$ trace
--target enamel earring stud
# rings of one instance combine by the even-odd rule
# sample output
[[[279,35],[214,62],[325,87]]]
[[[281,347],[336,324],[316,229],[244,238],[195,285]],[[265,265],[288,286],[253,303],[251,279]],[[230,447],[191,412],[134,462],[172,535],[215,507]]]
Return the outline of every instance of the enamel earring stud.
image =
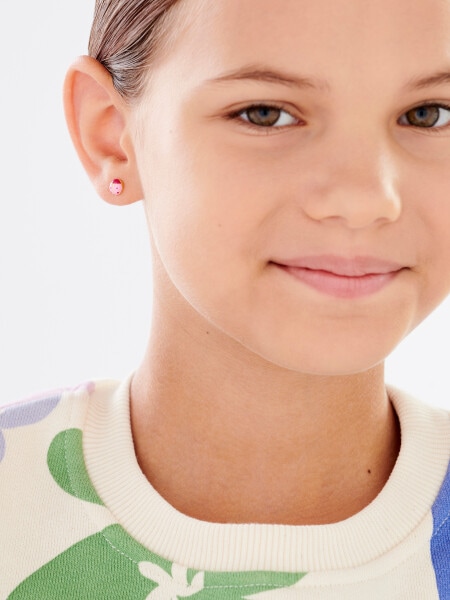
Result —
[[[109,189],[112,195],[118,196],[122,194],[124,187],[124,182],[120,179],[115,178],[110,184]]]

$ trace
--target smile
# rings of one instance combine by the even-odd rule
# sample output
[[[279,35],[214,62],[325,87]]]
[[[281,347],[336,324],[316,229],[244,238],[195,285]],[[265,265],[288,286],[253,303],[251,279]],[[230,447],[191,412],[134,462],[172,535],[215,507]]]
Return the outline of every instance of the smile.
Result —
[[[351,299],[371,295],[381,290],[394,280],[403,269],[401,265],[370,257],[357,257],[349,259],[333,256],[313,256],[292,260],[272,262],[277,268],[312,288],[325,294],[339,298]]]

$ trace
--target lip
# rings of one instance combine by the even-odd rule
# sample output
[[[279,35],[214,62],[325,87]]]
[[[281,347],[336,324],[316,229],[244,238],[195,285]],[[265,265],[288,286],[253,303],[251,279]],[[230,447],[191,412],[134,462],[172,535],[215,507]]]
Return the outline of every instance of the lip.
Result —
[[[275,266],[307,285],[325,294],[340,298],[356,298],[373,294],[381,290],[394,280],[403,269],[404,265],[371,256],[357,256],[348,258],[332,255],[318,255],[272,261]]]

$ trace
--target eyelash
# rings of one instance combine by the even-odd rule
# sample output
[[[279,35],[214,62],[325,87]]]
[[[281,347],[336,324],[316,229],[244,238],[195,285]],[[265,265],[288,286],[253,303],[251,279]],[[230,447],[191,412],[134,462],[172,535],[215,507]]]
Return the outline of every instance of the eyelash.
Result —
[[[226,119],[238,121],[239,125],[259,134],[270,135],[270,130],[283,130],[293,125],[277,126],[266,126],[254,124],[241,118],[242,115],[254,109],[268,108],[285,112],[294,118],[292,114],[281,104],[279,105],[267,103],[259,103],[250,105],[239,110],[226,115]],[[411,125],[401,125],[404,127],[408,127],[421,131],[427,131],[434,135],[444,134],[450,127],[450,123],[439,127],[423,127]],[[450,105],[433,102],[427,102],[413,107],[400,116],[404,116],[409,112],[420,108],[433,107],[446,110],[450,112]]]

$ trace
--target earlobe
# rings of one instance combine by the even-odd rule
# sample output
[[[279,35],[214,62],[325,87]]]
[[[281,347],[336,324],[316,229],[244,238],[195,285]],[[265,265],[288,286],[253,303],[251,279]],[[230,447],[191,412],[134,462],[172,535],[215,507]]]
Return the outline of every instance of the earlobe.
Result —
[[[124,100],[114,88],[110,73],[96,60],[87,56],[82,56],[72,65],[67,74],[64,87],[64,103],[66,118],[70,134],[80,159],[98,193],[105,201],[119,205],[129,204],[142,199],[142,194],[130,132],[129,119],[129,110]],[[115,178],[126,182],[122,194],[111,194],[110,184]]]

